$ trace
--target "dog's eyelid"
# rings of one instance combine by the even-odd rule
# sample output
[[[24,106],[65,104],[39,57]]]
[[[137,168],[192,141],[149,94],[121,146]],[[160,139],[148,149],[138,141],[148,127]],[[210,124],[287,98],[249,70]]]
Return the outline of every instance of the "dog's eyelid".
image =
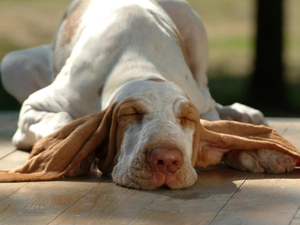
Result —
[[[185,121],[194,122],[192,123],[197,123],[198,122],[194,117],[190,116],[181,116],[179,117],[178,117],[181,122],[181,123]]]
[[[141,117],[149,113],[148,112],[143,106],[144,105],[138,104],[130,104],[130,106],[126,105],[121,106],[118,113],[118,117],[127,116],[137,116]]]
[[[177,114],[177,118],[181,120],[188,120],[194,122],[198,122],[199,118],[198,117],[198,112],[196,108],[194,107],[192,103],[188,101],[183,101],[185,102],[180,102],[180,104],[181,105],[177,106],[175,113]]]

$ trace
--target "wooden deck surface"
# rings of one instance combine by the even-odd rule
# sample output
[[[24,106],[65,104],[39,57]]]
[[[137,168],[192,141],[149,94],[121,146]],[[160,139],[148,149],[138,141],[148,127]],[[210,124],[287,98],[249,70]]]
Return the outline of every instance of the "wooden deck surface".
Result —
[[[300,168],[290,173],[277,175],[267,174],[256,174],[234,170],[224,166],[220,166],[213,169],[199,172],[199,179],[193,187],[182,190],[161,189],[154,191],[143,191],[127,189],[114,184],[110,178],[96,174],[73,180],[69,179],[51,182],[15,183],[0,184],[0,225],[7,224],[11,225],[20,224],[118,224],[181,224],[268,224],[272,225],[279,224],[300,224]],[[28,153],[15,150],[11,144],[10,139],[16,128],[17,120],[17,113],[0,113],[0,169],[10,169],[22,165],[26,160]],[[269,119],[270,125],[275,128],[296,146],[300,150],[300,119],[276,119]]]

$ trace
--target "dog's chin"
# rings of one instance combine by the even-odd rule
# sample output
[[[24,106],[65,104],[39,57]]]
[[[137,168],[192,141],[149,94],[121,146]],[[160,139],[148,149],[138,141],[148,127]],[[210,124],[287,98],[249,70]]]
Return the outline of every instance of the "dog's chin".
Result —
[[[186,188],[194,185],[197,180],[197,174],[194,170],[187,173],[180,170],[174,174],[170,174],[154,173],[150,170],[146,171],[144,170],[134,171],[134,172],[129,169],[125,170],[120,173],[115,167],[112,174],[113,181],[117,184],[124,187],[132,189],[149,190],[154,190],[159,188],[180,189]]]

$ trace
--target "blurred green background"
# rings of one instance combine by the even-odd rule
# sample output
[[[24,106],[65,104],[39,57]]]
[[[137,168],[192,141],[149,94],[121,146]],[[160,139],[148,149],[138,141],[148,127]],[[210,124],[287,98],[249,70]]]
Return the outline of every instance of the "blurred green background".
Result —
[[[253,71],[254,56],[255,20],[256,1],[252,0],[189,0],[189,2],[202,18],[207,30],[209,42],[209,68],[208,72],[210,89],[213,96],[218,102],[224,105],[236,102],[245,103],[247,98],[247,89],[250,75]],[[57,26],[70,0],[0,0],[0,60],[9,51],[31,47],[43,44],[50,42]],[[285,68],[284,75],[284,79],[287,85],[287,90],[286,101],[290,107],[281,110],[280,105],[276,110],[265,108],[261,110],[268,116],[300,116],[300,76],[300,65],[298,62],[300,58],[300,0],[284,0],[284,32],[285,36],[284,41],[284,51],[283,56]],[[20,106],[17,102],[4,91],[0,82],[0,110],[18,110]]]

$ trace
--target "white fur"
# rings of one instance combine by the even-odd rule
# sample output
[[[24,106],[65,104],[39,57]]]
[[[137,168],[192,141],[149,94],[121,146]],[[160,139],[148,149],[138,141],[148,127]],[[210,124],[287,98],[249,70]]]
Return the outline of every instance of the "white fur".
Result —
[[[63,46],[60,42],[65,34],[63,30],[66,23],[62,22],[58,30],[55,44],[56,48],[53,53],[54,63],[53,67],[60,70],[55,79],[50,85],[34,93],[24,102],[20,115],[19,128],[13,139],[14,144],[20,148],[29,148],[41,137],[51,133],[73,119],[102,110],[108,106],[116,93],[123,85],[132,80],[150,76],[155,76],[178,84],[184,91],[197,108],[202,117],[213,120],[220,119],[215,109],[215,104],[205,84],[198,85],[185,61],[184,56],[173,32],[179,32],[169,16],[156,2],[147,0],[142,1],[130,0],[121,1],[112,0],[103,4],[103,1],[86,1],[90,4],[84,14],[74,35],[78,38],[72,38],[68,45]],[[192,14],[193,21],[200,23],[193,26],[200,26],[199,31],[205,31],[202,23],[199,18]],[[201,70],[196,72],[199,81],[206,80],[206,72]],[[197,43],[197,52],[203,46],[205,53],[207,49],[206,38],[202,38],[205,43]],[[206,68],[207,55],[203,54],[199,61]],[[98,90],[104,85],[102,96],[98,96]],[[58,112],[65,112],[69,115],[58,116]],[[188,3],[178,1],[186,7]],[[204,32],[200,36],[207,36]],[[74,2],[70,7],[74,7]],[[47,117],[43,116],[47,112]]]
[[[184,0],[137,0],[75,0],[66,11],[67,19],[78,7],[83,9],[79,18],[73,22],[71,31],[67,20],[62,21],[51,44],[31,49],[13,52],[4,58],[1,65],[2,77],[5,88],[23,104],[21,109],[17,132],[12,139],[17,148],[30,149],[36,141],[62,127],[72,120],[94,112],[103,111],[112,101],[120,102],[130,96],[136,97],[149,113],[141,124],[132,124],[125,133],[117,164],[113,172],[114,179],[121,184],[134,185],[131,175],[136,176],[138,172],[129,171],[134,163],[143,163],[144,145],[157,139],[158,144],[170,146],[175,145],[182,153],[184,158],[179,185],[171,182],[169,186],[175,188],[191,185],[197,179],[196,173],[191,164],[193,129],[184,130],[178,124],[175,104],[179,101],[191,101],[196,107],[202,119],[214,120],[223,119],[230,119],[257,124],[264,123],[264,116],[258,111],[240,104],[235,104],[228,107],[217,105],[211,96],[207,84],[207,40],[205,28],[200,18]],[[161,79],[167,82],[149,81],[149,78]],[[147,168],[140,164],[142,173],[147,173]],[[269,154],[262,153],[259,157],[265,158]],[[249,170],[256,168],[247,166]],[[17,71],[13,65],[18,65]],[[27,71],[21,65],[26,65]]]

